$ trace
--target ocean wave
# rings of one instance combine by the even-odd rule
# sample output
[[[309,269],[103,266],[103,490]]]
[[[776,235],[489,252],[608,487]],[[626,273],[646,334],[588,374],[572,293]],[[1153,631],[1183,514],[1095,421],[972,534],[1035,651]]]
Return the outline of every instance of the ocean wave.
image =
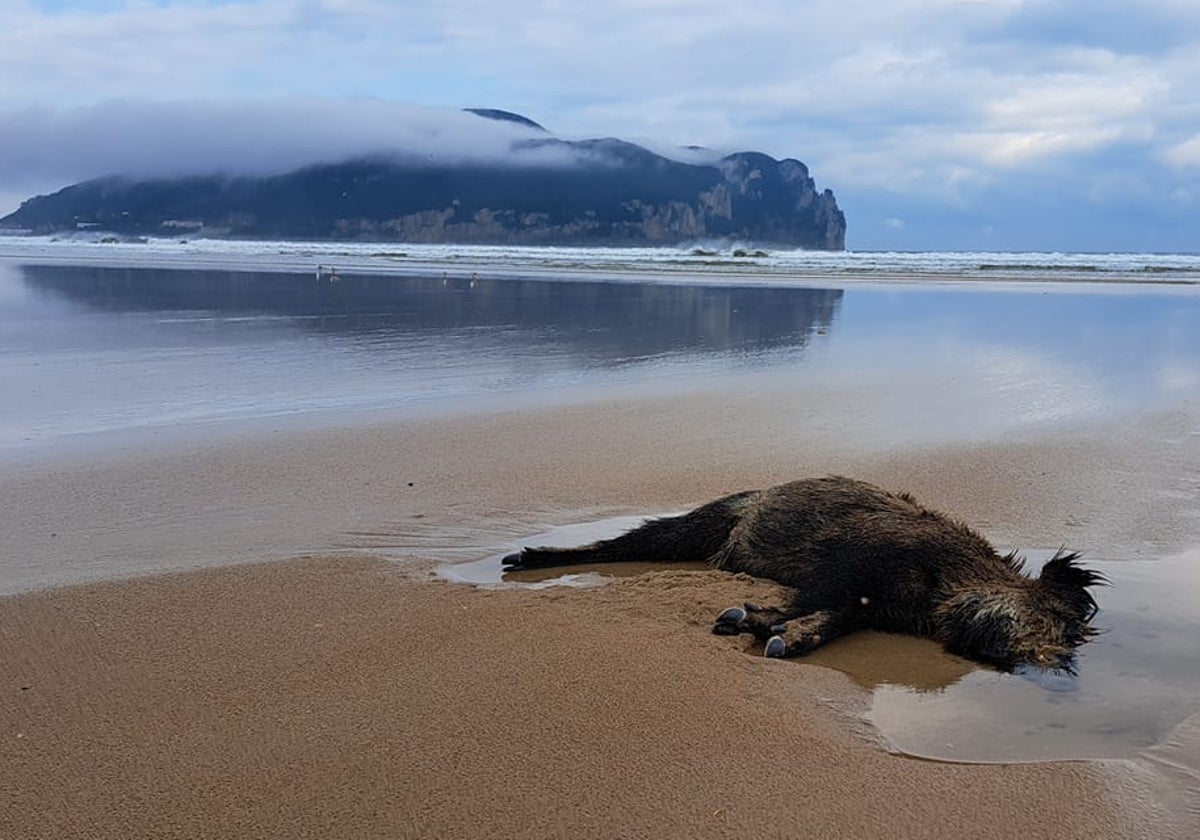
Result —
[[[133,265],[177,262],[203,265],[241,263],[260,270],[313,271],[315,277],[336,267],[340,271],[440,271],[461,275],[473,272],[635,272],[649,275],[773,279],[851,278],[908,280],[929,279],[1062,282],[1066,281],[1200,284],[1200,254],[1137,253],[872,251],[825,252],[697,242],[677,247],[546,247],[485,245],[431,245],[427,244],[150,239],[116,242],[96,236],[79,235],[70,237],[7,236],[0,240],[0,258],[111,262]]]

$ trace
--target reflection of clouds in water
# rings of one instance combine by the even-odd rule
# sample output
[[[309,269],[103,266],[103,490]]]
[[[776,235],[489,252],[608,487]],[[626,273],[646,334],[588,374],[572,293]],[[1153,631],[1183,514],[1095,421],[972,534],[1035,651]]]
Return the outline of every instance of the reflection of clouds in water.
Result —
[[[816,387],[847,394],[855,406],[843,419],[852,433],[873,440],[882,436],[887,444],[948,438],[977,440],[1026,426],[1085,420],[1129,400],[1092,367],[1034,347],[965,340],[955,337],[918,341],[906,335],[884,335],[840,343],[835,336],[829,349],[815,354],[808,368],[798,372],[796,393]],[[800,418],[805,418],[805,406],[797,407]]]
[[[1194,359],[1177,359],[1171,358],[1165,360],[1157,366],[1155,379],[1160,390],[1166,393],[1193,393],[1200,389],[1200,369],[1196,368]]]
[[[1200,606],[1200,546],[1159,560],[1110,564],[1103,570],[1114,581],[1104,603],[1106,612],[1136,614],[1148,621],[1160,621],[1169,623],[1182,619],[1190,619],[1200,625],[1200,617],[1196,614]],[[1194,638],[1182,641],[1174,632],[1170,641],[1178,641],[1181,650],[1195,649]]]
[[[973,399],[980,402],[974,420],[982,427],[1003,430],[1011,424],[1085,419],[1101,411],[1160,408],[1200,391],[1200,307],[1191,294],[1038,294],[1015,290],[1003,292],[916,289],[909,291],[848,289],[830,356],[878,378],[886,389],[888,376],[900,376],[927,387],[929,400],[953,408]]]
[[[104,430],[326,411],[415,410],[472,401],[571,398],[572,389],[643,388],[650,383],[671,383],[676,387],[768,364],[775,354],[802,355],[812,335],[834,322],[841,290],[725,288],[632,284],[345,275],[337,285],[315,282],[311,274],[161,270],[32,264],[3,285],[19,287],[41,326],[28,328],[34,317],[0,306],[0,336],[24,351],[7,390],[29,395],[11,409],[17,431],[0,434],[0,447]]]
[[[1197,315],[1200,311],[1200,306],[1182,304],[1165,319],[1159,337],[1160,346],[1154,350],[1153,380],[1160,391],[1169,394],[1192,394],[1200,392],[1200,362],[1196,359],[1199,345],[1197,334]]]
[[[1109,401],[1102,396],[1104,385],[1084,365],[1068,362],[1030,349],[989,345],[966,346],[960,344],[953,348],[947,359],[949,363],[964,367],[978,380],[970,384],[979,399],[991,400],[990,409],[1024,422],[1044,422],[1077,418],[1092,414],[1104,408]]]
[[[20,281],[21,275],[18,268],[11,263],[0,260],[0,304],[10,304],[23,301],[32,295]]]

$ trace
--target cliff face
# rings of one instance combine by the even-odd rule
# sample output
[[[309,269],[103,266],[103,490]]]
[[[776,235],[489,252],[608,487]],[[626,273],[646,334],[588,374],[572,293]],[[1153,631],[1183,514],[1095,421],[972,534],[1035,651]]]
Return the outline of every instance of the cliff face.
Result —
[[[193,177],[136,181],[117,177],[88,181],[25,202],[0,224],[46,233],[85,227],[127,234],[400,241],[423,243],[666,245],[698,240],[723,239],[831,250],[844,249],[845,219],[829,189],[819,193],[805,165],[792,159],[778,161],[759,153],[736,153],[708,166],[682,163],[619,140],[563,141],[549,136],[515,142],[513,160],[491,164],[430,165],[390,159],[365,159],[309,167],[273,177]]]

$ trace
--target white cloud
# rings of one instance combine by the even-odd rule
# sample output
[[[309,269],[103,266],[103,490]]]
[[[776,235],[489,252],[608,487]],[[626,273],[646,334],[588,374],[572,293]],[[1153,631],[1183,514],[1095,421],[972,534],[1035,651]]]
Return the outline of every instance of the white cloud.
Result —
[[[1146,110],[1159,103],[1169,86],[1149,72],[1130,78],[1128,74],[1133,68],[1116,64],[1088,73],[1041,75],[1036,79],[1037,83],[992,100],[986,104],[985,113],[997,124],[1025,125],[1034,124],[1045,127],[1070,128],[1081,124],[1090,125],[1100,121],[1121,121],[1146,115]]]
[[[1038,158],[1082,152],[1104,146],[1121,137],[1123,133],[1118,129],[1093,129],[1015,132],[974,136],[979,141],[983,161],[1010,168]]]
[[[1197,134],[1182,142],[1174,145],[1164,150],[1163,156],[1170,165],[1179,169],[1194,168],[1200,168],[1200,134]]]
[[[1134,173],[1122,172],[1109,172],[1101,170],[1093,174],[1091,182],[1085,194],[1088,200],[1096,204],[1113,203],[1128,203],[1132,200],[1137,201],[1154,202],[1159,196],[1158,191],[1144,178]]]
[[[69,182],[108,174],[155,176],[217,172],[266,174],[291,170],[304,165],[367,155],[391,155],[443,163],[470,160],[502,161],[519,159],[526,163],[553,164],[572,162],[559,148],[540,148],[515,154],[513,143],[545,136],[542,132],[513,123],[489,120],[455,109],[438,109],[369,100],[343,101],[292,98],[277,100],[184,101],[157,103],[115,100],[91,106],[59,110],[35,107],[0,112],[0,183]]]
[[[1184,208],[1189,207],[1196,199],[1196,195],[1194,191],[1188,187],[1180,186],[1171,190],[1168,197],[1174,204]]]

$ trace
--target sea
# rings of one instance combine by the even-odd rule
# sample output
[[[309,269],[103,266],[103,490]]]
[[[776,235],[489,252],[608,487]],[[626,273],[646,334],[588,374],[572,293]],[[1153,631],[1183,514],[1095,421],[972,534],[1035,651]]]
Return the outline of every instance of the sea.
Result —
[[[91,234],[66,237],[0,236],[0,463],[32,464],[146,435],[219,438],[258,421],[324,426],[374,418],[428,417],[523,404],[570,404],[603,396],[662,395],[764,376],[795,391],[825,392],[853,382],[854,408],[838,416],[837,434],[865,450],[972,443],[1104,423],[1147,412],[1193,424],[1173,445],[1200,446],[1194,419],[1200,390],[1200,254],[1108,253],[820,252],[702,243],[670,248],[506,247],[114,238]],[[1125,755],[1167,736],[1172,727],[1200,710],[1200,556],[1200,529],[1168,558],[1121,550],[1098,558],[1116,585],[1104,596],[1106,635],[1089,646],[1087,667],[1078,679],[1017,679],[977,669],[947,684],[923,687],[885,681],[873,688],[871,720],[896,749],[931,759],[998,760]],[[1171,475],[1162,489],[1191,505],[1200,491],[1194,476]]]

